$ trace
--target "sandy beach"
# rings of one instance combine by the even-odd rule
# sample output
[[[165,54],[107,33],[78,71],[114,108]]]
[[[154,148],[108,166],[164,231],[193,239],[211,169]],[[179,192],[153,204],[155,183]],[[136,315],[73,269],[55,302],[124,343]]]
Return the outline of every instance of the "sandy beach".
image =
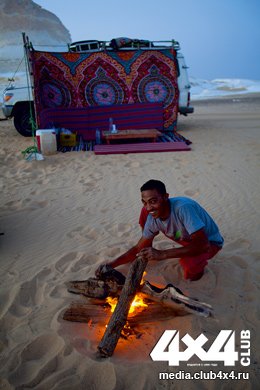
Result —
[[[26,161],[20,152],[32,145],[32,140],[18,135],[11,121],[0,120],[0,184],[1,188],[0,241],[1,288],[0,293],[0,389],[75,390],[155,390],[166,389],[259,390],[260,370],[260,320],[259,213],[260,201],[259,168],[260,94],[250,94],[193,102],[195,113],[186,118],[180,117],[178,131],[192,142],[192,151],[180,152],[95,156],[93,152],[69,152],[46,156],[45,161]],[[97,346],[104,332],[104,326],[94,321],[88,324],[70,322],[62,320],[62,314],[72,301],[85,299],[67,292],[66,281],[93,278],[97,266],[106,260],[111,260],[131,247],[139,238],[141,233],[138,221],[141,205],[139,187],[150,178],[163,180],[171,196],[188,196],[198,201],[215,219],[225,240],[224,248],[210,262],[203,277],[193,283],[182,279],[177,259],[148,263],[146,280],[164,285],[171,283],[190,296],[212,305],[215,316],[206,318],[188,314],[154,318],[138,325],[139,335],[120,340],[113,356],[104,360],[96,359]],[[148,356],[164,331],[178,329],[182,337],[188,332],[194,339],[203,332],[211,344],[222,329],[234,330],[236,335],[236,350],[240,352],[240,331],[249,330],[251,335],[250,366],[244,366],[238,361],[234,367],[219,362],[214,365],[189,365],[182,361],[178,367],[169,366],[167,362],[155,362]],[[214,380],[159,379],[159,373],[194,372],[220,372],[249,373],[249,379],[232,380],[218,377]],[[156,248],[166,248],[173,243],[160,234],[155,241]],[[128,267],[124,266],[119,269],[126,274]],[[195,356],[190,362],[198,361]]]

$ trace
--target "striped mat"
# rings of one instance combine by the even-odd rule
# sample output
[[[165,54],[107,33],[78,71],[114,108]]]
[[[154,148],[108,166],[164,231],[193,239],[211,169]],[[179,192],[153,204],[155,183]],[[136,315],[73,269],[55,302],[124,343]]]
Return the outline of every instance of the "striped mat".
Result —
[[[191,149],[185,142],[181,141],[182,142],[159,142],[153,143],[149,142],[145,143],[124,144],[104,145],[94,145],[94,153],[98,155],[111,154],[117,154],[140,153],[144,153],[165,152],[188,151]]]

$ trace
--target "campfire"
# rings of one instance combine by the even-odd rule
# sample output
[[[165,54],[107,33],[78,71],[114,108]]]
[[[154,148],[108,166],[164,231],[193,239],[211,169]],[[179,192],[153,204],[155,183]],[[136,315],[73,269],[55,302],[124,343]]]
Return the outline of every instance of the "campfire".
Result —
[[[165,314],[167,307],[170,312],[170,318],[174,315],[174,311],[178,315],[193,314],[205,317],[212,316],[212,308],[210,305],[191,298],[185,295],[176,287],[170,284],[162,288],[153,285],[148,281],[144,281],[142,277],[148,261],[138,258],[131,264],[127,277],[115,270],[106,266],[99,278],[91,278],[85,281],[75,281],[69,282],[68,288],[70,292],[83,295],[89,298],[94,298],[99,309],[93,317],[93,307],[89,306],[84,303],[72,303],[63,316],[64,319],[71,321],[89,322],[92,317],[96,319],[101,318],[109,307],[109,320],[105,328],[105,332],[98,346],[98,352],[100,356],[107,357],[112,355],[120,336],[126,338],[130,335],[134,335],[139,338],[142,333],[138,330],[134,328],[139,322],[147,317],[154,319],[153,312],[157,317],[158,313],[154,311],[156,307],[155,303],[163,305]],[[104,304],[100,305],[100,300],[104,300],[106,306],[106,310]],[[150,302],[149,309],[147,302]]]

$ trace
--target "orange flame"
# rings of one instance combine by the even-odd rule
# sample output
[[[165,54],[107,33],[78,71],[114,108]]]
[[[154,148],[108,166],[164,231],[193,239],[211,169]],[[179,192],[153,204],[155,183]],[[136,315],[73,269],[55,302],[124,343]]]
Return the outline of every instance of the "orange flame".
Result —
[[[137,309],[143,308],[143,309],[149,306],[144,302],[144,301],[141,294],[137,293],[132,303],[131,304],[129,311],[129,314],[132,314],[139,310]],[[110,305],[111,309],[111,312],[114,312],[115,309],[118,301],[118,298],[107,297],[106,300],[106,302]],[[140,285],[144,284],[144,280],[143,278],[146,274],[146,272],[144,272],[143,275]]]
[[[134,313],[136,309],[143,308],[149,307],[148,306],[143,300],[141,295],[140,294],[136,294],[136,295],[131,305],[129,310],[129,314],[130,314]]]
[[[136,295],[131,305],[129,310],[129,314],[133,314],[135,312],[139,310],[137,309],[149,307],[148,306],[146,303],[145,303],[140,294],[136,294]],[[114,312],[116,306],[119,299],[115,298],[108,297],[107,296],[106,301],[110,306],[111,308],[111,312]]]
[[[106,303],[108,303],[109,304],[111,308],[111,312],[114,312],[115,308],[117,304],[118,300],[117,298],[107,297],[106,299]]]

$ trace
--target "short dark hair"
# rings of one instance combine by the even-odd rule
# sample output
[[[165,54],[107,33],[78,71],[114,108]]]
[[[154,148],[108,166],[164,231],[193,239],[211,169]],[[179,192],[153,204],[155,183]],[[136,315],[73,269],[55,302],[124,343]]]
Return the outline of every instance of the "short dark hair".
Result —
[[[167,193],[166,188],[164,183],[158,180],[151,179],[145,183],[144,183],[140,189],[141,193],[143,191],[152,190],[156,189],[161,195],[165,195]]]

